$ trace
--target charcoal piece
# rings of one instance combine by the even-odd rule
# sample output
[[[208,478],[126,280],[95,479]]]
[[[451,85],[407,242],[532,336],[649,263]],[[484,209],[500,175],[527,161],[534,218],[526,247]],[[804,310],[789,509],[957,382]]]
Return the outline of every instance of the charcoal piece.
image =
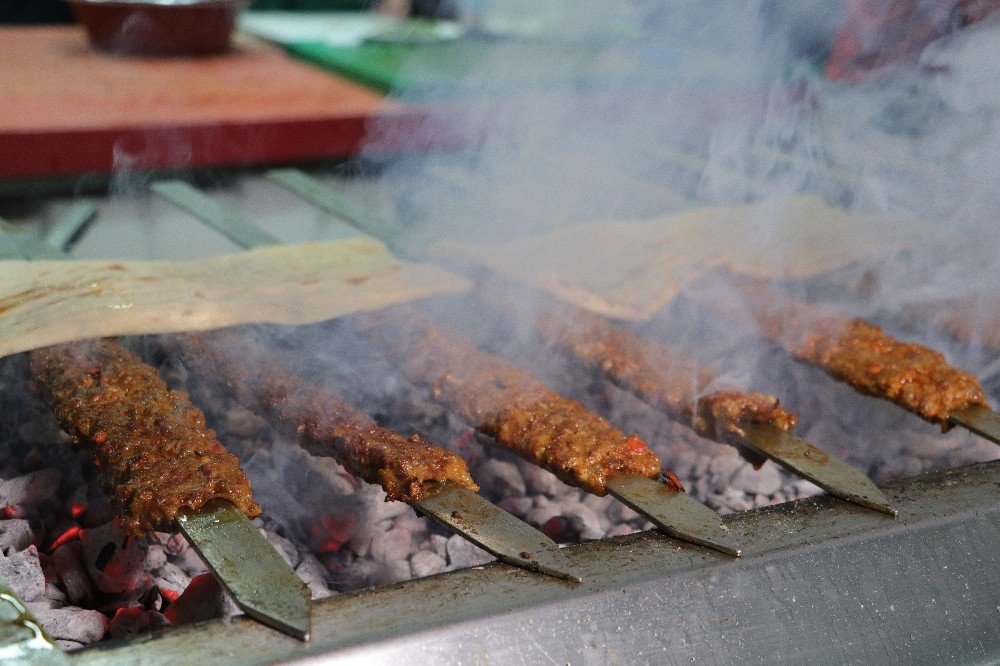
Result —
[[[490,459],[485,461],[476,468],[477,480],[486,491],[497,497],[522,496],[526,493],[525,481],[520,472],[517,465],[509,462],[494,459]]]
[[[69,601],[73,604],[92,598],[91,582],[85,570],[83,563],[83,546],[78,540],[61,545],[53,554],[53,559],[61,582]]]
[[[730,479],[730,483],[733,488],[744,491],[750,494],[768,496],[773,495],[779,491],[783,484],[783,478],[777,466],[773,463],[764,465],[758,470],[754,470],[752,465],[746,464],[738,470],[734,476]]]
[[[148,549],[144,568],[149,571],[158,569],[167,563],[167,556],[163,546],[158,543],[150,543],[146,545]]]
[[[126,535],[120,523],[116,520],[101,526],[84,530],[81,539],[83,549],[84,563],[91,578],[99,590],[106,593],[120,593],[134,587],[141,577],[146,559],[147,547],[145,539]]]
[[[23,519],[8,519],[6,520],[0,520],[0,550],[5,554],[26,549],[35,539],[35,535],[28,521]]]
[[[74,641],[85,644],[95,642],[104,637],[108,623],[108,618],[100,612],[72,606],[39,611],[36,616],[43,627],[53,638],[57,639]]]
[[[410,558],[410,565],[414,577],[421,577],[435,574],[445,570],[447,566],[446,560],[435,552],[427,551],[419,551]]]
[[[294,544],[287,539],[270,530],[265,529],[261,532],[267,540],[282,557],[289,566],[294,569],[298,564],[300,560],[299,553]]]
[[[304,550],[300,552],[300,561],[295,570],[300,579],[309,587],[312,600],[316,600],[326,598],[333,594],[328,587],[326,581],[326,568],[310,553]]]
[[[447,540],[447,551],[448,563],[450,568],[458,568],[482,565],[494,559],[490,554],[458,535],[455,535]]]
[[[387,563],[406,559],[409,553],[412,535],[407,529],[394,528],[384,532],[378,533],[373,537],[370,548],[370,554],[373,560]]]
[[[192,577],[180,567],[175,564],[168,562],[154,572],[154,580],[157,587],[161,590],[180,595],[188,586]]]
[[[32,545],[25,549],[7,556],[0,556],[0,576],[17,594],[24,602],[31,602],[37,600],[43,595],[45,588],[45,580],[36,546]]]
[[[108,625],[106,634],[111,639],[117,639],[134,636],[149,630],[149,617],[143,608],[135,606],[118,608]]]
[[[61,482],[62,475],[60,471],[55,469],[43,469],[0,482],[0,503],[17,506],[33,506],[43,500],[50,499]]]

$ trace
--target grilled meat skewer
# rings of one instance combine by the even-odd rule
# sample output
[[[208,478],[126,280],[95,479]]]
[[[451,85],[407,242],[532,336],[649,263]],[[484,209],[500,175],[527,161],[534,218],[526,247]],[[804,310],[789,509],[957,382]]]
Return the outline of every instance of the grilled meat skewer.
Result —
[[[863,393],[889,400],[945,430],[959,424],[1000,444],[1000,417],[990,409],[977,377],[948,364],[943,354],[922,345],[904,342],[889,336],[877,326],[792,297],[763,281],[740,277],[732,282],[742,301],[739,313],[716,305],[711,309],[735,321],[741,321],[748,310],[760,334],[783,347],[798,359],[822,368],[829,374]]]
[[[430,317],[406,306],[355,317],[354,324],[401,364],[408,379],[428,387],[435,399],[447,405],[480,431],[529,460],[545,468],[569,484],[602,496],[609,491],[661,526],[670,535],[736,555],[740,549],[729,541],[716,514],[684,494],[679,482],[668,472],[666,485],[655,481],[660,475],[660,461],[639,436],[625,434],[577,402],[565,398],[533,378],[531,374],[494,355],[479,350],[457,331],[436,324]]]
[[[185,392],[171,391],[153,369],[115,340],[102,340],[71,343],[35,350],[28,357],[34,387],[75,443],[88,449],[116,503],[126,531],[137,536],[150,529],[165,530],[180,527],[245,613],[304,640],[309,634],[309,595],[304,585],[248,519],[261,513],[252,497],[250,484],[234,455],[225,450],[212,431],[205,426],[204,414],[190,403]]]
[[[654,408],[689,426],[703,437],[734,445],[750,452],[754,458],[763,456],[808,479],[838,497],[895,515],[896,511],[881,491],[860,471],[792,434],[797,416],[783,408],[777,398],[760,393],[729,390],[716,391],[697,397],[712,380],[714,372],[656,340],[644,338],[614,324],[600,316],[577,308],[548,303],[538,315],[537,326],[546,343],[600,373],[613,383],[629,391]]]
[[[192,334],[163,337],[163,345],[179,355],[191,372],[224,388],[242,405],[267,417],[280,431],[299,442],[311,455],[334,457],[348,472],[368,482],[384,487],[388,499],[408,502],[508,563],[575,581],[580,581],[555,543],[536,530],[479,497],[464,460],[456,454],[415,436],[407,437],[377,425],[373,419],[329,391],[294,374],[281,361],[271,360],[277,355],[236,332],[225,331],[208,334]]]

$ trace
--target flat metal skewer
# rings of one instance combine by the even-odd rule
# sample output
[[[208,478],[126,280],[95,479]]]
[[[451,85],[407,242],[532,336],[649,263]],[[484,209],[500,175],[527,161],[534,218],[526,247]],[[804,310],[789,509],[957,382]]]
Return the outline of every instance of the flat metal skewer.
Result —
[[[213,500],[199,510],[185,512],[177,519],[181,530],[209,566],[215,576],[247,615],[275,629],[304,641],[310,640],[310,594],[307,587],[241,510],[225,500]]]
[[[740,547],[727,537],[724,525],[714,511],[684,493],[657,481],[636,476],[619,476],[606,485],[613,495],[644,516],[671,536],[736,556],[740,555]],[[322,183],[296,169],[282,169],[268,172],[267,177],[328,213],[336,215],[367,233],[371,233],[374,227],[383,227],[381,220],[345,198],[338,195]]]
[[[449,486],[432,496],[413,503],[414,507],[444,524],[461,536],[510,564],[575,582],[580,580],[554,542],[539,531],[472,492],[455,486]],[[180,181],[163,181],[152,186],[153,191],[245,248],[280,243],[278,239],[270,236],[235,211],[218,204],[189,185]]]
[[[995,443],[1000,445],[1000,414],[984,406],[975,405],[951,412],[948,417],[949,422],[962,427]]]
[[[430,496],[410,503],[414,508],[438,521],[508,564],[557,577],[572,582],[581,582],[581,578],[555,543],[544,534],[468,489],[449,483],[440,491]]]
[[[789,432],[769,424],[748,424],[741,427],[747,435],[740,440],[740,445],[773,461],[791,472],[808,480],[835,496],[895,516],[899,513],[879,488],[863,473],[838,457],[834,456]]]
[[[741,546],[728,536],[728,530],[716,512],[689,496],[682,490],[657,480],[634,475],[619,475],[605,483],[609,492],[624,503],[650,520],[661,530],[669,536],[703,546],[733,556],[740,556]]]
[[[310,632],[310,594],[308,588],[241,511],[225,500],[214,500],[198,510],[183,513],[178,520],[181,530],[240,608],[249,616],[271,627],[302,640],[308,640]],[[68,259],[68,254],[45,243],[31,245],[31,258],[46,257]],[[78,234],[65,226],[57,237],[67,244]],[[81,209],[75,220],[81,228],[93,217]],[[39,253],[45,246],[49,251]]]
[[[46,666],[60,666],[70,664],[69,659],[42,627],[24,603],[4,580],[0,577],[0,664],[20,664]]]

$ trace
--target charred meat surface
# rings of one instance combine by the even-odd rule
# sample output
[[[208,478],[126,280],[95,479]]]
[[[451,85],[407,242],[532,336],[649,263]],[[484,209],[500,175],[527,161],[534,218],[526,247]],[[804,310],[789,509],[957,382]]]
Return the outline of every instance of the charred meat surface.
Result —
[[[333,458],[352,474],[370,483],[380,484],[387,493],[387,500],[414,501],[430,495],[447,482],[477,491],[463,458],[416,436],[407,437],[377,425],[373,419],[320,386],[311,383],[287,369],[282,363],[272,360],[274,353],[237,332],[225,331],[209,334],[190,334],[165,338],[165,345],[180,355],[189,370],[225,388],[244,406],[271,419],[279,429],[296,440],[311,454]]]
[[[252,497],[250,484],[234,455],[225,450],[213,431],[206,427],[204,413],[191,404],[186,393],[169,389],[154,369],[116,341],[107,339],[58,345],[30,352],[29,367],[35,388],[75,443],[88,448],[116,502],[126,531],[137,536],[150,529],[169,530],[183,511],[197,509],[216,497],[229,501],[252,518],[262,512]]]
[[[625,474],[654,478],[660,474],[660,462],[639,436],[625,434],[577,402],[563,397],[537,380],[529,373],[496,356],[477,349],[459,331],[437,324],[428,316],[411,308],[398,307],[355,318],[357,326],[372,337],[400,364],[409,380],[429,387],[434,397],[467,420],[479,430],[520,455],[552,472],[565,482],[593,493],[604,494],[607,481],[617,475]]]
[[[584,365],[600,372],[612,382],[633,393],[649,405],[690,426],[704,437],[719,440],[732,435],[744,436],[740,424],[753,423],[769,423],[783,430],[792,430],[796,421],[795,415],[782,408],[777,398],[760,393],[731,390],[719,391],[698,397],[714,377],[713,371],[658,341],[642,337],[612,323],[600,316],[575,308],[553,306],[538,315],[538,328],[545,342]]]
[[[931,422],[939,424],[946,430],[949,426],[948,417],[951,412],[974,405],[988,406],[978,378],[948,364],[943,354],[922,345],[900,341],[888,335],[877,326],[858,319],[830,313],[817,305],[800,301],[763,282],[741,279],[736,285],[745,305],[763,334],[784,347],[799,359],[822,367],[830,374],[864,393],[887,399]]]

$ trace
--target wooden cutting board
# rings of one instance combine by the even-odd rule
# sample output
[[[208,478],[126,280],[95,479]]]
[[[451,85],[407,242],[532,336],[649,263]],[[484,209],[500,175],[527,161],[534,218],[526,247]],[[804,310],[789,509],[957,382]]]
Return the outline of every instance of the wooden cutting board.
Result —
[[[58,27],[9,27],[0,29],[0,179],[106,172],[121,168],[136,169],[276,163],[351,156],[360,149],[371,121],[378,118],[380,136],[386,136],[386,120],[404,127],[417,120],[418,112],[363,86],[288,58],[281,50],[239,34],[231,52],[220,56],[189,58],[145,58],[112,56],[92,49],[81,26]],[[387,133],[399,144],[406,131]],[[407,148],[401,144],[384,148]]]

